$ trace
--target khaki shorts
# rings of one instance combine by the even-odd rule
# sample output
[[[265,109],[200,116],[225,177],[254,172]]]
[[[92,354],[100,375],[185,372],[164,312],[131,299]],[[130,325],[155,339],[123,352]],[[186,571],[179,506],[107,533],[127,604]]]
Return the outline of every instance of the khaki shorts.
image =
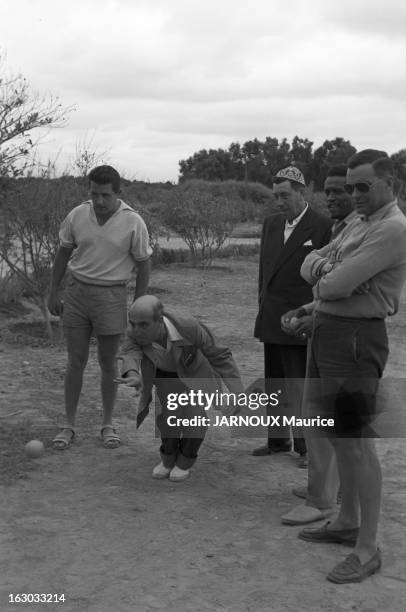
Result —
[[[86,284],[71,276],[67,284],[64,297],[63,315],[62,319],[64,327],[73,327],[92,328],[95,335],[114,335],[124,333],[127,325],[127,287],[123,285],[106,286]]]

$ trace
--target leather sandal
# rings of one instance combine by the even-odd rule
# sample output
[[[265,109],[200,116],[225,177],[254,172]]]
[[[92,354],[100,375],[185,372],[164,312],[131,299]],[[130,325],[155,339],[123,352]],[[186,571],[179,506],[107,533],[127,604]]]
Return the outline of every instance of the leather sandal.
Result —
[[[75,436],[75,431],[73,427],[69,426],[63,426],[55,437],[52,441],[53,448],[57,450],[64,450],[71,446]]]
[[[117,434],[115,428],[111,425],[105,425],[101,427],[100,433],[101,437],[104,447],[110,449],[114,449],[120,446],[121,442],[120,438]]]

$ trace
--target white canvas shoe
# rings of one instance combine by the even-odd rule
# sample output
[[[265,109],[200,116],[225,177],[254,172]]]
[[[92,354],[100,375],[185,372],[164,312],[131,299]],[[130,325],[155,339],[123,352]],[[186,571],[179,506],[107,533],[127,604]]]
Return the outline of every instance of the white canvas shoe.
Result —
[[[186,470],[182,469],[177,466],[173,466],[175,467],[170,471],[169,479],[173,482],[179,482],[183,481],[188,478],[190,474],[190,470]]]
[[[163,479],[169,476],[171,469],[164,466],[162,462],[155,466],[152,472],[152,477],[158,479]]]
[[[297,506],[281,517],[283,524],[290,525],[302,525],[313,522],[323,520],[329,517],[334,513],[334,509],[321,509],[303,504],[298,506]]]

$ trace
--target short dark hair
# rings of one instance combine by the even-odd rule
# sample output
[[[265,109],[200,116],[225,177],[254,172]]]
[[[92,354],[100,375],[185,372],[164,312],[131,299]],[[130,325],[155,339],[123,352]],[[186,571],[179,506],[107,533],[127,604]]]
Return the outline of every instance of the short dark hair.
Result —
[[[364,164],[371,164],[376,175],[380,178],[385,178],[392,177],[394,171],[392,162],[387,153],[384,151],[372,149],[367,149],[354,154],[348,161],[348,168],[353,169]]]
[[[392,160],[388,157],[383,157],[377,159],[372,165],[375,173],[377,177],[382,178],[388,178],[394,176],[394,169]]]
[[[297,192],[303,192],[305,188],[305,186],[300,183],[296,181],[293,181],[283,177],[273,177],[272,181],[274,185],[275,184],[279,184],[285,182],[289,182],[292,187],[293,190]]]
[[[347,170],[347,166],[344,164],[338,164],[329,168],[327,175],[327,177],[332,177],[330,176],[337,177],[346,177]]]
[[[295,181],[289,181],[291,185],[293,190],[297,192],[304,193],[305,187],[304,185]]]
[[[111,184],[113,189],[114,193],[120,193],[120,176],[118,172],[111,166],[107,165],[102,165],[92,169],[88,176],[89,183],[93,182],[99,185]]]

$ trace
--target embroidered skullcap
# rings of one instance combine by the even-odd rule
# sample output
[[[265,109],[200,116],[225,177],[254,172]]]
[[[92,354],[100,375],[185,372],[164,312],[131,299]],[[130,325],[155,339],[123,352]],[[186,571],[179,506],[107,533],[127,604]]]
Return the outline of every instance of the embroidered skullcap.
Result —
[[[276,175],[273,180],[275,183],[279,183],[285,180],[293,181],[305,186],[305,180],[303,175],[301,171],[297,168],[293,166],[288,166],[288,167],[281,169]]]

